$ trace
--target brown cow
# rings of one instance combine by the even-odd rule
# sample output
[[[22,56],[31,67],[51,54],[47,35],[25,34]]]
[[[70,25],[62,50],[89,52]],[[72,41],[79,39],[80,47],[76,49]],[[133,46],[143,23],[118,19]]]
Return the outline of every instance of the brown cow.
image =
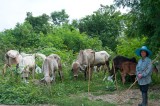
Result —
[[[134,57],[132,58],[128,58],[124,56],[117,56],[113,59],[112,68],[109,72],[110,74],[111,75],[107,78],[109,79],[115,75],[118,70],[122,71],[122,69],[124,70],[126,67],[126,70],[127,68],[126,72],[128,71],[127,70],[131,68],[134,68],[130,66],[129,63],[132,63],[137,64],[137,62],[135,58]],[[124,62],[129,62],[127,64]],[[123,69],[122,67],[122,63],[123,65]],[[124,75],[125,76],[126,73],[125,72]],[[125,63],[126,65],[127,66],[124,65]],[[125,82],[124,79],[123,81]]]
[[[128,61],[127,62],[123,62],[120,70],[121,75],[123,84],[124,84],[126,80],[125,79],[125,78],[127,74],[131,76],[134,75],[135,75],[136,71],[136,67],[137,63],[132,62]]]

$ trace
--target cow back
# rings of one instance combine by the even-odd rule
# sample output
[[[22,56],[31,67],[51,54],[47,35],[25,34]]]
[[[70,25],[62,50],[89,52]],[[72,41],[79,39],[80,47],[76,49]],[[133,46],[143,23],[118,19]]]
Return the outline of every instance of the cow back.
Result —
[[[121,68],[121,66],[123,62],[128,62],[126,61],[130,62],[137,63],[135,58],[134,57],[132,58],[128,58],[124,56],[117,56],[113,59],[114,65],[115,67],[120,68]]]
[[[94,64],[95,56],[95,52],[94,51],[90,49],[85,49],[87,50],[81,50],[77,58],[77,61],[81,64],[79,65],[85,66],[83,65],[88,66],[89,64],[92,65]]]

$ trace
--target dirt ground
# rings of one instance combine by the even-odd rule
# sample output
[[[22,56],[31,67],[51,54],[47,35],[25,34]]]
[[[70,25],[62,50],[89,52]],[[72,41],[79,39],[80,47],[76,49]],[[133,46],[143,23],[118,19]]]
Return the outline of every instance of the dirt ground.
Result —
[[[114,103],[118,105],[116,106],[138,106],[139,103],[141,103],[141,91],[140,93],[139,89],[132,89],[128,91],[122,91],[120,92],[116,91],[112,94],[108,94],[97,96],[95,96],[91,94],[89,95],[89,99],[92,100],[100,100],[105,101],[110,103]],[[148,102],[148,106],[160,106],[160,100],[150,100],[149,98]],[[148,92],[160,93],[160,86],[159,89],[152,89]]]

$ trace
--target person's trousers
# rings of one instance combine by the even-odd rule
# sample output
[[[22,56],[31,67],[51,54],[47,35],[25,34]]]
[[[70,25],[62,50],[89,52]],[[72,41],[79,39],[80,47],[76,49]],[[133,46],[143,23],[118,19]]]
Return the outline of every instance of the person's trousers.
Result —
[[[148,90],[149,84],[145,85],[139,85],[141,93],[142,93],[142,103],[138,106],[147,106],[148,104]]]

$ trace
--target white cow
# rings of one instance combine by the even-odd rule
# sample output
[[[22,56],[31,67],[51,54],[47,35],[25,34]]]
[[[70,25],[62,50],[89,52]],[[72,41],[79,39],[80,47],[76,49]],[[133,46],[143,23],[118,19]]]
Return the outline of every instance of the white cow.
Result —
[[[18,51],[14,50],[9,50],[5,55],[5,64],[3,70],[3,74],[5,74],[7,66],[8,68],[9,66],[12,70],[12,66],[15,65],[16,65],[16,70],[18,67],[18,65],[22,58],[22,57],[19,53]]]
[[[108,70],[110,70],[109,65],[109,61],[110,55],[105,51],[98,51],[100,52],[95,52],[95,57],[94,66],[97,66],[97,69],[101,67],[105,67],[106,66]],[[103,68],[104,70],[104,76],[106,72],[106,69]]]
[[[86,81],[87,77],[89,77],[91,78],[92,77],[92,73],[94,65],[95,57],[95,51],[91,49],[87,49],[83,50],[80,50],[79,55],[78,53],[77,62],[81,65],[79,66],[86,70],[84,71],[85,79]],[[90,73],[90,77],[89,75]]]
[[[61,58],[56,54],[52,54],[47,57],[46,58],[44,62],[43,63],[42,67],[42,71],[44,74],[44,78],[40,80],[43,82],[44,81],[48,83],[51,83],[53,80],[55,83],[56,75],[55,73],[56,69],[59,73],[59,74],[62,81],[63,74],[62,76],[62,71]]]
[[[91,69],[91,74],[92,76],[93,67],[94,69],[96,65],[98,67],[103,66],[107,66],[108,70],[110,70],[109,65],[109,60],[110,56],[106,51],[102,51],[96,52],[90,49],[84,49],[86,50],[81,50],[77,58],[77,61],[74,63],[75,67],[77,67],[75,66],[79,67],[79,68],[75,68],[73,71],[76,73],[78,73],[78,70],[80,67],[82,67],[81,69],[85,69],[86,70],[86,68]],[[88,75],[88,71],[83,71],[85,72],[85,80],[86,78],[87,73]],[[104,75],[106,72],[106,68],[104,71]],[[73,64],[72,67],[73,69]]]
[[[22,74],[22,78],[26,81],[24,82],[27,82],[27,79],[29,75],[29,72],[32,71],[32,76],[34,80],[34,75],[36,66],[36,62],[35,58],[37,57],[41,57],[44,61],[45,58],[45,55],[39,53],[31,54],[27,54],[23,53],[22,56],[22,58],[20,62],[19,63],[20,73]]]

